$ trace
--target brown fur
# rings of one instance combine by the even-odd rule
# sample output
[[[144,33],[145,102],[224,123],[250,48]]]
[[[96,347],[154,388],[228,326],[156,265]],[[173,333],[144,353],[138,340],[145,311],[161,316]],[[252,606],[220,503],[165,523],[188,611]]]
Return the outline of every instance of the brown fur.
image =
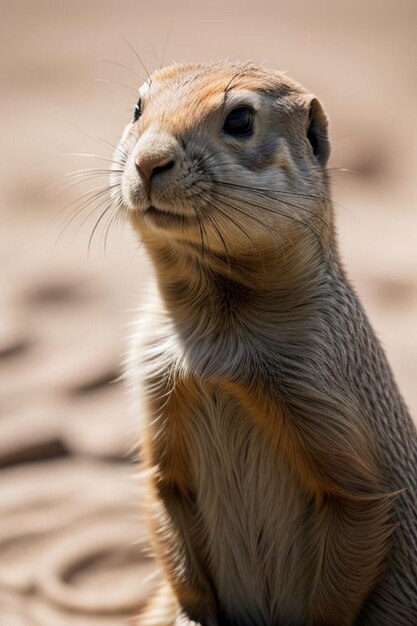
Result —
[[[142,117],[126,130],[115,158],[125,166],[117,197],[148,250],[156,272],[157,291],[150,325],[143,324],[140,362],[132,354],[129,370],[132,381],[143,376],[147,395],[142,438],[143,462],[149,477],[149,517],[154,551],[181,612],[203,625],[235,626],[404,625],[417,623],[417,585],[415,581],[417,453],[416,434],[379,345],[341,267],[336,245],[325,165],[329,154],[327,120],[319,101],[284,75],[254,66],[221,63],[206,66],[180,65],[156,72],[142,103]],[[248,105],[255,109],[254,135],[244,141],[222,135],[222,121],[232,107]],[[175,167],[153,179],[150,188],[138,175],[134,164],[149,155],[162,163],[172,158]],[[171,603],[165,617],[158,617],[158,626],[173,623]],[[140,624],[157,623],[147,613]]]

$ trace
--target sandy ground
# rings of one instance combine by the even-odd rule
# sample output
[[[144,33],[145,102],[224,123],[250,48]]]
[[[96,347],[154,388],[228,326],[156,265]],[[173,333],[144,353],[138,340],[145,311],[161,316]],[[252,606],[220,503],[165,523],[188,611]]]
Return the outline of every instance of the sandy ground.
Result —
[[[118,626],[141,605],[151,586],[152,565],[144,550],[139,482],[134,477],[135,416],[130,414],[127,396],[117,379],[133,310],[142,304],[150,270],[139,246],[126,227],[110,227],[105,247],[106,220],[97,231],[87,254],[89,237],[99,212],[87,207],[67,223],[82,204],[76,195],[105,183],[105,177],[90,181],[87,187],[63,189],[58,197],[42,192],[67,172],[86,167],[104,167],[99,160],[61,155],[82,151],[108,157],[125,121],[130,117],[144,72],[124,39],[132,43],[151,70],[163,60],[252,59],[282,69],[314,90],[323,99],[332,121],[333,152],[331,167],[349,167],[357,172],[331,174],[343,258],[382,341],[413,414],[417,416],[417,330],[417,189],[414,180],[417,162],[416,83],[416,2],[302,0],[248,3],[233,1],[224,3],[115,1],[0,1],[0,120],[2,141],[0,177],[0,626]]]

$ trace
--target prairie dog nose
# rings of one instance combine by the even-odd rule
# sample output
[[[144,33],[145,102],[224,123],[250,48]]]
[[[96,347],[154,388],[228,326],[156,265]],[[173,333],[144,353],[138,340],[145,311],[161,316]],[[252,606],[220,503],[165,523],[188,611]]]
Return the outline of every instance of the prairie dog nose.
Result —
[[[144,176],[149,181],[156,174],[174,168],[175,162],[171,155],[149,154],[144,154],[142,155],[138,155],[135,160],[136,169],[138,170],[139,174]]]
[[[179,148],[177,139],[164,128],[157,124],[153,124],[145,131],[138,141],[134,158],[136,168],[140,176],[145,179],[149,183],[154,176],[172,169],[175,165],[179,155]]]

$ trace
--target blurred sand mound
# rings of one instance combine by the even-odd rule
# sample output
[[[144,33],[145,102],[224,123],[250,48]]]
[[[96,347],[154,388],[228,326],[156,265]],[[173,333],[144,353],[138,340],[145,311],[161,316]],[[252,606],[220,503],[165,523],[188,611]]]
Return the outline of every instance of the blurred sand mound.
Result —
[[[134,476],[137,438],[121,383],[116,381],[119,375],[125,329],[111,308],[107,310],[107,290],[113,279],[102,280],[93,267],[82,269],[72,259],[63,255],[53,261],[24,262],[20,279],[6,281],[0,312],[0,518],[0,626],[119,626],[138,611],[155,583],[153,566],[147,551],[142,529],[140,481]],[[30,246],[32,233],[27,235],[26,247]]]
[[[1,417],[0,466],[4,468],[0,475],[0,626],[76,626],[121,625],[140,608],[154,584],[153,565],[147,554],[141,523],[139,481],[134,479],[128,453],[134,439],[128,440],[132,429],[118,383],[108,383],[117,376],[117,357],[99,339],[93,348],[91,328],[88,334],[90,341],[78,355],[78,361],[62,363],[61,343],[48,340],[44,372],[35,359],[36,351],[41,349],[33,337],[4,332],[3,349],[0,353],[0,372],[4,409]],[[36,297],[24,293],[25,307],[38,331],[41,326],[38,307],[39,290]],[[59,308],[48,305],[49,329],[52,318],[58,316],[57,325],[65,326],[71,316],[67,307]],[[50,298],[54,288],[46,282],[43,286],[41,299]],[[30,372],[36,381],[31,395],[27,393],[27,376]],[[97,303],[92,307],[97,314]]]
[[[72,459],[38,464],[29,470],[24,466],[4,471],[0,479],[0,509],[2,513],[0,528],[0,599],[18,609],[21,624],[39,624],[43,626],[62,624],[120,624],[140,606],[153,584],[151,562],[144,553],[144,539],[138,531],[138,524],[128,503],[133,499],[133,491],[126,478],[126,468],[113,466],[104,462],[89,462]]]

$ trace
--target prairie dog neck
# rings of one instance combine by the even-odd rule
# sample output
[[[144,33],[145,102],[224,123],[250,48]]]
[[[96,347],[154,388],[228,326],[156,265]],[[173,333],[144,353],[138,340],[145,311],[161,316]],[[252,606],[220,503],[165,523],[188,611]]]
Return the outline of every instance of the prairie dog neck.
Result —
[[[174,246],[170,243],[148,242],[147,249],[153,261],[161,295],[168,313],[178,329],[189,330],[198,326],[206,335],[212,330],[215,334],[219,328],[227,326],[229,334],[245,328],[248,342],[250,329],[256,334],[256,328],[265,324],[265,333],[269,323],[272,327],[276,323],[283,331],[286,320],[293,325],[311,316],[325,289],[328,279],[328,267],[331,260],[328,252],[323,250],[319,242],[312,236],[302,249],[289,242],[283,242],[280,246],[268,251],[244,251],[240,257],[230,258],[211,254],[208,250],[203,257],[200,250],[188,249],[180,244]]]

